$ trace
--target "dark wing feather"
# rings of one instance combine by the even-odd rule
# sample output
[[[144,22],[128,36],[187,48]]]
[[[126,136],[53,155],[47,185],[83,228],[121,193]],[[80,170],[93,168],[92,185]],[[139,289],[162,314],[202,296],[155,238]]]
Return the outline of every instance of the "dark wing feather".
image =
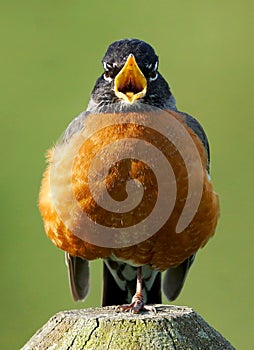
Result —
[[[163,290],[167,298],[171,301],[175,300],[181,291],[183,286],[189,270],[195,258],[195,254],[188,258],[177,267],[168,269],[165,273],[163,283]],[[199,122],[195,118],[191,116],[186,113],[180,112],[183,116],[184,114],[186,124],[193,130],[200,139],[203,144],[207,154],[207,172],[210,173],[210,152],[208,139],[203,128]]]
[[[183,286],[189,270],[195,258],[195,254],[188,258],[177,267],[166,270],[164,277],[163,284],[163,290],[167,298],[171,301],[175,300],[178,296]],[[210,154],[209,143],[206,135],[204,130],[198,121],[193,117],[185,113],[179,112],[184,115],[186,124],[193,130],[200,139],[203,144],[207,154],[207,172],[210,173]]]
[[[79,257],[74,257],[67,253],[66,254],[66,263],[68,268],[69,282],[72,295],[74,300],[77,301],[85,299],[88,294],[89,290],[89,262]]]
[[[183,286],[189,270],[194,260],[195,256],[196,255],[191,255],[191,256],[178,266],[177,267],[166,270],[163,281],[163,290],[168,300],[171,301],[175,300],[181,291],[181,290]]]
[[[205,148],[207,155],[207,170],[209,174],[210,168],[210,152],[208,139],[204,130],[200,123],[193,117],[187,114],[188,113],[183,113],[181,112],[185,117],[186,124],[195,132],[202,142]]]

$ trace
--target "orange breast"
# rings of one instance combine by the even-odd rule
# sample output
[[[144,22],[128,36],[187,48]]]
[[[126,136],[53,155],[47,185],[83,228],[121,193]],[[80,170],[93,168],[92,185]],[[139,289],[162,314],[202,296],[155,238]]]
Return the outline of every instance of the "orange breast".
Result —
[[[90,115],[85,122],[84,129],[75,135],[66,143],[59,144],[49,154],[49,165],[44,175],[40,192],[39,205],[47,234],[54,244],[73,255],[77,255],[87,259],[104,258],[113,255],[117,258],[139,265],[148,263],[161,270],[177,265],[204,245],[214,233],[219,213],[218,199],[206,174],[207,155],[201,142],[194,132],[187,127],[182,116],[176,112],[154,111],[146,113]]]

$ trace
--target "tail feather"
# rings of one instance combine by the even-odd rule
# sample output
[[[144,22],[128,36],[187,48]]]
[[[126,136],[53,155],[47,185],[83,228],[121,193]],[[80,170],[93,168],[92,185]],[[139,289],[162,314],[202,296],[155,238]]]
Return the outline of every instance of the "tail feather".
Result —
[[[193,255],[188,258],[181,264],[178,266],[174,268],[169,268],[165,273],[163,283],[163,290],[168,300],[171,301],[175,300],[177,298],[181,291],[183,286],[189,270],[194,260],[195,256],[196,255]]]
[[[122,304],[127,303],[127,298],[128,294],[127,290],[123,290],[119,287],[110,271],[105,263],[103,263],[103,289],[102,302],[102,306],[118,305]]]
[[[71,256],[70,254],[66,253],[66,262],[68,269],[69,280],[70,288],[73,298],[76,301],[84,300],[88,294],[89,290],[89,265],[88,261],[78,257]]]

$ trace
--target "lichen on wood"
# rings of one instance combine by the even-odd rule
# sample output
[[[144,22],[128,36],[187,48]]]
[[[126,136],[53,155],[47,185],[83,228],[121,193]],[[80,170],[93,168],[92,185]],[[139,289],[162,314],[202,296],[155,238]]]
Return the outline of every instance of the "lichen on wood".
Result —
[[[204,319],[200,316],[191,308],[181,306],[157,305],[156,307],[157,313],[151,312],[146,312],[134,315],[130,313],[116,312],[114,307],[94,308],[66,311],[60,312],[54,316],[25,344],[21,350],[59,350],[89,350],[103,350],[107,349],[112,350],[154,350],[172,350],[170,349],[194,350],[203,349],[208,350],[235,349],[218,331],[206,323]]]

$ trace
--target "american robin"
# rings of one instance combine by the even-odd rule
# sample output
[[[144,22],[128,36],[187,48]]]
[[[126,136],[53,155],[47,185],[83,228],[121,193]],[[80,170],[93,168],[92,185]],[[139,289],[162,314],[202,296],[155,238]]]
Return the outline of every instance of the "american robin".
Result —
[[[102,61],[104,71],[95,84],[87,109],[73,120],[58,143],[48,153],[48,166],[43,177],[39,199],[39,206],[47,235],[55,245],[65,251],[71,290],[74,300],[82,300],[87,296],[89,288],[89,260],[103,258],[104,280],[102,306],[120,304],[120,309],[135,313],[145,309],[151,310],[148,304],[161,303],[161,274],[164,270],[163,290],[170,302],[179,295],[198,249],[204,246],[215,230],[219,214],[218,196],[213,190],[209,173],[210,158],[208,141],[205,132],[197,120],[188,114],[178,111],[175,100],[167,83],[158,70],[158,57],[151,45],[136,39],[125,39],[111,43]],[[159,196],[165,198],[157,205]]]

